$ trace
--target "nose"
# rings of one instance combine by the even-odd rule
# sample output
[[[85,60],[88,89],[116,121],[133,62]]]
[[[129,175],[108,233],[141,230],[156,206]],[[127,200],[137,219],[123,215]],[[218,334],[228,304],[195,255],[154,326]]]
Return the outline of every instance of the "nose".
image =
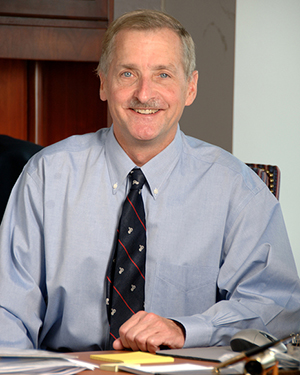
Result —
[[[154,97],[154,84],[151,79],[150,77],[140,77],[137,83],[137,86],[135,92],[135,96],[141,103],[145,103]]]

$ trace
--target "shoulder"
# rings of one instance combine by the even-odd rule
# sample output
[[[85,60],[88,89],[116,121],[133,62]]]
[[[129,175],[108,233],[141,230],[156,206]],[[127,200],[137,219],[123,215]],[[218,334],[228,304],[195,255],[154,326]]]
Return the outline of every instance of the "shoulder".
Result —
[[[229,152],[219,147],[192,137],[182,134],[183,140],[183,150],[186,160],[194,169],[198,169],[200,173],[208,173],[216,182],[225,187],[229,187],[234,190],[239,186],[242,186],[253,194],[255,194],[262,190],[268,189],[265,183],[247,165]]]
[[[199,163],[205,164],[210,166],[214,166],[224,170],[228,169],[238,173],[242,171],[245,167],[249,169],[244,163],[234,156],[229,152],[219,147],[198,139],[182,134],[183,142],[183,152],[190,160],[194,160]]]
[[[46,147],[34,156],[28,166],[27,172],[31,173],[39,167],[44,166],[58,167],[61,165],[75,162],[79,165],[87,162],[87,160],[98,157],[103,151],[103,150],[109,128],[103,128],[94,133],[90,133],[82,135],[74,135],[56,143]]]
[[[95,173],[94,168],[102,168],[105,164],[105,146],[107,135],[110,129],[104,128],[94,133],[90,133],[82,135],[75,135],[58,142],[43,149],[32,157],[25,167],[21,176],[22,183],[31,184],[31,182],[40,186],[44,184],[51,186],[55,180],[59,177],[61,182],[70,183],[70,181],[77,181],[85,178],[87,174],[100,173],[99,170]]]
[[[39,155],[53,155],[59,153],[70,153],[85,152],[86,150],[90,150],[94,148],[100,148],[104,146],[107,134],[109,130],[108,128],[103,128],[94,133],[89,133],[81,135],[74,135],[67,138],[44,148],[42,153]]]

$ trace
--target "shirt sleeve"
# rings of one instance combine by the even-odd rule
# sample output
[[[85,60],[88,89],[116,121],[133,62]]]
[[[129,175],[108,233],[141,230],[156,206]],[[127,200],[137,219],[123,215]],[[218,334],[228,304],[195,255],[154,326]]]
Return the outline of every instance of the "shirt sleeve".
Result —
[[[43,284],[44,277],[42,220],[43,214],[41,201],[42,193],[40,188],[27,173],[23,173],[12,190],[0,231],[0,345],[9,347],[30,348],[38,348],[38,336],[46,306],[45,286]]]
[[[240,212],[224,240],[223,254],[217,281],[217,288],[216,303],[203,313],[187,317],[173,318],[182,324],[186,331],[186,338],[185,347],[221,345],[228,345],[231,337],[239,330],[247,328],[262,329],[280,338],[284,337],[290,333],[299,331],[300,301],[300,284],[294,260],[290,246],[279,202],[264,188],[260,193],[254,196]]]

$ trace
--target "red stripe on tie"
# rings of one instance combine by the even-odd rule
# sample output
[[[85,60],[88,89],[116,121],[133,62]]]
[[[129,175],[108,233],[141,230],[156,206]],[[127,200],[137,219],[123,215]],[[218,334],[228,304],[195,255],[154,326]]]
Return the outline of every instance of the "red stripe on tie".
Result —
[[[127,199],[130,204],[135,212],[136,214],[136,215],[141,223],[145,231],[146,231],[146,228],[144,224],[138,214],[134,206],[128,197],[127,195]]]
[[[110,331],[110,335],[116,340],[117,339]]]
[[[130,311],[134,314],[136,313],[130,308],[130,307],[125,300],[121,294],[117,289],[115,286],[113,286],[114,290],[115,290],[126,305]]]
[[[144,280],[145,280],[145,278],[141,271],[137,265],[130,256],[126,248],[120,240],[119,238],[118,241],[125,251],[127,255],[131,261],[137,269]]]
[[[132,310],[123,297],[120,293],[115,286],[113,286],[114,290],[115,290],[126,305],[130,311],[134,314],[136,313]],[[107,275],[107,280],[110,282],[108,283],[112,283],[109,277]],[[112,336],[114,337],[113,334]]]

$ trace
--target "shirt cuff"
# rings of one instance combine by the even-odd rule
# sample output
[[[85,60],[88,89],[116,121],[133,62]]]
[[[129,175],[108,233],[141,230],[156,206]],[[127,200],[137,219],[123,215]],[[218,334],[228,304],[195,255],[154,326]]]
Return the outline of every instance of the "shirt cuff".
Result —
[[[191,316],[189,318],[188,316],[184,317],[168,318],[176,322],[178,322],[184,327],[185,331],[185,341],[184,348],[195,347],[203,347],[210,346],[211,339],[213,331],[213,326],[207,322],[206,322],[204,317],[198,316]]]

